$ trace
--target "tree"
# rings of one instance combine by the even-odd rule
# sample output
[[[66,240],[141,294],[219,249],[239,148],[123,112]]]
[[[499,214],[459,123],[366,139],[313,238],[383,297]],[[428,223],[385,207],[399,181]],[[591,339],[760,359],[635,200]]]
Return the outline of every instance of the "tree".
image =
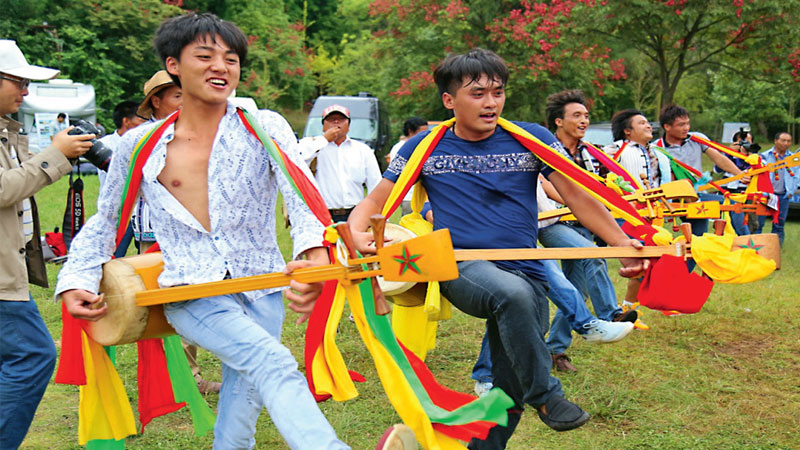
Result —
[[[605,0],[598,2],[592,1],[578,7],[581,28],[593,32],[595,36],[614,42],[614,46],[634,48],[655,67],[661,92],[660,106],[673,102],[680,82],[688,74],[707,70],[729,70],[741,77],[752,79],[760,74],[752,69],[757,66],[763,67],[761,75],[767,79],[769,70],[760,64],[764,57],[783,53],[782,46],[787,42],[798,42],[797,13],[800,9],[799,0],[618,0],[610,1]]]

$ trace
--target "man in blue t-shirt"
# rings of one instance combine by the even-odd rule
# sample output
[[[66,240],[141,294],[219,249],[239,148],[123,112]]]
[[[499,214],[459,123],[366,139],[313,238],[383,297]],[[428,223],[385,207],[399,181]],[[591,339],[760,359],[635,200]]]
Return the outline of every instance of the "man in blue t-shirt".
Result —
[[[538,213],[536,198],[537,178],[540,172],[547,176],[576,215],[589,229],[611,245],[641,247],[639,242],[628,238],[619,228],[604,206],[562,175],[551,170],[497,123],[504,106],[508,70],[503,60],[492,51],[474,49],[465,54],[448,56],[433,73],[444,107],[453,111],[456,122],[445,134],[422,167],[420,179],[427,191],[434,214],[434,229],[449,228],[455,248],[532,248],[536,246]],[[544,340],[549,321],[546,278],[541,261],[465,261],[459,263],[459,279],[442,283],[442,293],[459,309],[473,316],[486,319],[495,386],[502,388],[516,403],[510,410],[507,426],[494,426],[485,440],[473,439],[469,448],[504,448],[519,420],[525,402],[536,408],[541,420],[555,430],[562,431],[579,427],[589,420],[589,414],[564,398],[559,380],[550,375],[552,361]],[[349,220],[357,247],[363,252],[374,252],[367,229],[370,216],[379,212],[389,195],[399,174],[417,145],[427,132],[408,140],[392,162],[377,187],[355,208]],[[539,124],[516,123],[547,144],[558,145],[553,135]],[[639,274],[647,264],[643,259],[626,259],[620,272],[624,277]]]

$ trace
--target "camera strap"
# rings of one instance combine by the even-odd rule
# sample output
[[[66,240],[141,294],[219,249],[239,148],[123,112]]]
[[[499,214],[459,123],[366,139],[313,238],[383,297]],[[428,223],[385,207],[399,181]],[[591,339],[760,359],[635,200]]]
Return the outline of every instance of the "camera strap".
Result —
[[[65,245],[68,250],[71,242],[83,226],[85,217],[84,212],[83,192],[84,186],[80,171],[80,164],[76,164],[77,175],[77,179],[73,180],[73,172],[70,172],[69,183],[66,206],[62,224],[62,232]]]

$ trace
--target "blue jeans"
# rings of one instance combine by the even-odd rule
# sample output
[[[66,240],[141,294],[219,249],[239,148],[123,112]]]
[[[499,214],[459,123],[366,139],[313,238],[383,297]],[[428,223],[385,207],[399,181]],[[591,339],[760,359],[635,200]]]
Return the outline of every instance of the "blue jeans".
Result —
[[[36,304],[31,297],[31,301],[10,301],[0,300],[0,449],[16,449],[24,439],[53,372],[57,356],[54,342],[38,310]]]
[[[596,319],[586,307],[583,296],[565,276],[555,260],[543,260],[549,287],[547,297],[558,307],[555,319],[559,320],[559,327],[564,326],[565,334],[558,336],[552,345],[553,334],[552,327],[546,343],[552,354],[563,353],[569,346],[571,342],[571,329],[581,333],[585,332],[583,325]],[[480,382],[492,381],[491,370],[491,361],[488,343],[484,335],[480,354],[473,369],[472,378]],[[554,346],[561,351],[554,351]],[[618,307],[615,302],[614,307]]]
[[[504,448],[519,421],[525,403],[537,407],[543,404],[553,395],[563,395],[560,381],[550,375],[552,361],[544,341],[544,335],[548,327],[549,311],[546,297],[547,283],[530,277],[519,271],[504,271],[488,261],[465,261],[458,264],[460,278],[442,283],[442,293],[460,310],[475,317],[487,319],[487,334],[491,357],[493,384],[505,391],[513,400],[515,404],[509,411],[509,421],[506,427],[497,426],[492,428],[486,440],[481,441],[474,439],[469,444],[470,449]]]
[[[217,296],[190,301],[166,304],[164,308],[166,317],[180,335],[188,342],[202,347],[214,354],[222,361],[222,385],[218,406],[218,415],[214,430],[214,449],[249,449],[255,446],[256,423],[262,407],[266,407],[270,417],[289,446],[294,449],[344,449],[349,447],[337,439],[335,432],[317,406],[304,377],[297,369],[297,363],[287,348],[279,342],[285,311],[280,293],[272,293],[252,302],[240,294]]]
[[[577,292],[577,302],[588,312],[584,303],[584,298],[588,296],[592,301],[595,315],[600,319],[610,321],[623,310],[618,305],[615,289],[609,277],[607,263],[604,259],[584,259],[580,260],[562,260],[561,265],[564,275],[552,274],[548,269],[548,280],[551,284],[551,292],[555,290],[551,278],[565,278],[571,284],[563,288]],[[539,230],[538,240],[545,247],[594,247],[591,232],[582,226],[556,223]],[[560,306],[554,317],[547,340],[547,344],[552,354],[564,353],[571,343],[572,338],[571,330],[576,328],[574,323],[570,323],[570,318]],[[547,261],[553,264],[558,271],[557,264],[553,261]]]
[[[784,228],[786,220],[788,216],[789,205],[790,201],[786,196],[786,194],[779,194],[779,207],[778,222],[776,223],[772,222],[771,232],[778,235],[781,248],[784,241]],[[767,216],[758,216],[758,220],[759,224],[755,234],[760,234],[766,221]]]

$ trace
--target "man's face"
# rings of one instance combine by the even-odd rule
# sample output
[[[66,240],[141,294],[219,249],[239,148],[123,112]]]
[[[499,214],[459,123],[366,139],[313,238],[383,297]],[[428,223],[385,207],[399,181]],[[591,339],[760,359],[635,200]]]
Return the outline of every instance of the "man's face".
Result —
[[[564,108],[563,118],[559,118],[555,119],[555,123],[558,128],[559,136],[564,135],[579,140],[585,136],[586,130],[590,122],[589,113],[586,107],[579,103],[568,103]]]
[[[792,142],[791,135],[788,133],[782,133],[774,140],[774,144],[775,150],[779,153],[784,153],[790,146]]]
[[[340,130],[339,133],[342,136],[346,135],[349,130],[349,120],[342,114],[337,112],[333,112],[327,116],[323,121],[323,132],[324,132],[332,128],[337,128]]]
[[[4,78],[0,78],[0,116],[16,113],[19,109],[23,101],[23,97],[29,94],[27,87],[23,89],[19,83],[25,80],[9,75],[2,73],[4,77],[12,78],[20,81],[12,81]]]
[[[635,115],[630,120],[630,129],[626,129],[625,132],[628,140],[644,145],[648,144],[652,138],[652,127],[646,117],[642,115]]]
[[[123,118],[122,121],[122,126],[120,130],[120,135],[124,135],[124,133],[136,127],[145,122],[145,119],[137,115],[132,115],[134,116]]]
[[[462,80],[462,84],[453,95],[446,91],[442,96],[443,103],[446,108],[453,110],[456,118],[456,134],[463,139],[470,140],[480,140],[489,137],[495,130],[505,102],[505,92],[504,85],[498,80],[491,80],[484,73],[479,79],[473,82],[469,80]]]
[[[151,97],[151,104],[153,108],[153,114],[156,119],[162,119],[178,109],[182,106],[182,91],[180,87],[173,85],[163,89],[155,95]]]
[[[682,140],[687,138],[689,134],[690,128],[690,118],[687,116],[682,116],[675,119],[672,124],[663,124],[664,129],[667,136],[674,140]]]
[[[218,105],[227,103],[228,98],[238,85],[240,74],[240,60],[238,54],[233,50],[217,35],[214,42],[209,36],[199,36],[198,39],[184,47],[181,52],[180,60],[168,56],[166,62],[166,68],[170,74],[178,76],[181,81],[183,100],[197,100],[203,103]]]

